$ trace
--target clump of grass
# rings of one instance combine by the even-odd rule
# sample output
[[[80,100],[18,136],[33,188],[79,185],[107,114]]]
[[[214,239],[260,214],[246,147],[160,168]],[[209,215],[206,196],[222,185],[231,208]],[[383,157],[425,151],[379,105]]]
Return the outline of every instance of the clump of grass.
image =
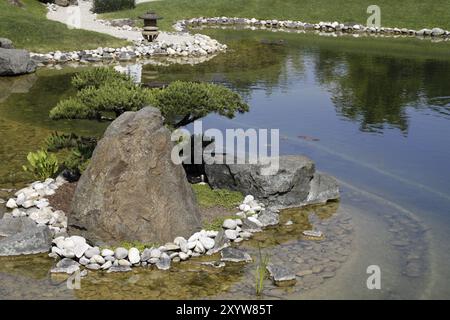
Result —
[[[258,255],[259,257],[258,264],[256,268],[255,277],[255,292],[257,296],[261,296],[263,292],[264,288],[264,280],[268,277],[267,266],[270,260],[268,255],[266,253],[263,257],[259,243],[258,246]]]
[[[237,206],[243,201],[244,197],[241,192],[222,189],[211,189],[208,185],[202,184],[196,184],[191,186],[192,187],[197,199],[198,203],[200,207],[209,208],[217,206],[223,207],[229,209],[233,209]]]
[[[135,249],[136,247],[139,251],[143,251],[145,249],[149,248],[156,247],[156,248],[160,246],[158,243],[144,243],[137,241],[123,241],[125,242],[121,242],[119,246],[116,247],[122,247],[128,250],[134,247]]]

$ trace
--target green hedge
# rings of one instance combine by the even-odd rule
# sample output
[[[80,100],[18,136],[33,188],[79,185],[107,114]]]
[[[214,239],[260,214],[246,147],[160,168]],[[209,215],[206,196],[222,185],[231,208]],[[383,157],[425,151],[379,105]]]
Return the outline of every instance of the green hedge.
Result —
[[[126,9],[131,9],[135,8],[135,0],[94,0],[93,3],[93,8],[92,8],[94,13],[101,13],[118,11]]]

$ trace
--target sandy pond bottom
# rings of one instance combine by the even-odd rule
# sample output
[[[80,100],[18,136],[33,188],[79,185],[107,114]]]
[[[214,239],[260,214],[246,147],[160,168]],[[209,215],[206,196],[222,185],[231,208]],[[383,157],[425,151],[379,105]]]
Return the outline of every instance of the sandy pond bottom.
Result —
[[[198,258],[173,265],[170,271],[161,271],[153,269],[137,268],[127,273],[108,274],[101,272],[91,272],[81,280],[81,288],[77,290],[68,289],[66,282],[67,276],[48,273],[55,261],[44,255],[0,258],[0,299],[216,299],[255,299],[255,272],[258,260],[258,247],[269,256],[271,263],[283,265],[297,274],[296,285],[288,287],[276,287],[270,280],[266,280],[262,299],[387,298],[419,298],[427,281],[428,262],[426,233],[416,219],[380,203],[374,203],[374,199],[365,198],[356,191],[344,190],[343,201],[320,206],[286,210],[282,213],[280,225],[257,234],[254,238],[238,245],[250,253],[254,261],[248,264],[228,263],[222,268],[202,264],[202,262],[220,260],[220,255]],[[366,286],[367,277],[366,268],[374,264],[379,265],[382,273],[382,290],[368,290]],[[301,232],[313,228],[323,231],[325,237],[320,240],[305,239]],[[285,225],[289,221],[293,221],[292,225]]]

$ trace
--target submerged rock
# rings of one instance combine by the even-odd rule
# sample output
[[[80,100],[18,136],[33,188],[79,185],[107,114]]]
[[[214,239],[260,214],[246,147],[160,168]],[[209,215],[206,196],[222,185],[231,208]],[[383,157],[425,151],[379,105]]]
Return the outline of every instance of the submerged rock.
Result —
[[[96,148],[89,165],[78,183],[73,202],[72,213],[69,217],[69,229],[74,233],[78,233],[95,242],[114,243],[131,240],[147,243],[156,242],[163,243],[172,241],[177,236],[187,237],[201,229],[200,216],[193,191],[187,180],[182,165],[175,165],[171,159],[173,144],[169,130],[163,124],[163,119],[159,110],[150,106],[135,112],[126,112],[111,123]]]
[[[15,218],[11,217],[5,217],[0,220],[0,233],[7,237],[0,240],[0,256],[8,256],[43,253],[51,250],[52,238],[50,230],[45,226],[39,226],[33,221],[27,217],[19,217]]]
[[[57,263],[55,267],[50,270],[51,273],[63,273],[72,274],[80,269],[80,264],[77,262],[73,260],[68,258],[64,258]]]
[[[271,210],[266,210],[259,214],[258,219],[262,224],[263,227],[271,226],[276,225],[279,223],[279,215],[275,212]]]
[[[251,256],[246,252],[240,249],[230,248],[232,247],[226,247],[228,248],[224,248],[221,252],[221,261],[238,262],[251,262],[252,260]]]
[[[294,273],[290,270],[289,269],[279,265],[270,264],[266,266],[269,273],[269,274],[276,286],[290,286],[295,284],[296,282],[296,274]]]

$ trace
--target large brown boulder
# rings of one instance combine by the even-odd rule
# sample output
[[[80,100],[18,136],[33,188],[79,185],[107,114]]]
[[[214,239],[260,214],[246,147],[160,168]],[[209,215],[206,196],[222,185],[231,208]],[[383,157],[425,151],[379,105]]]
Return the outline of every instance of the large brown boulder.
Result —
[[[88,167],[79,180],[73,201],[72,211],[69,217],[69,231],[83,236],[97,244],[107,243],[114,244],[123,241],[139,241],[145,243],[155,242],[162,243],[171,241],[178,236],[188,237],[201,228],[199,212],[194,195],[181,165],[175,165],[171,160],[171,152],[173,145],[170,139],[170,132],[163,124],[163,119],[158,109],[147,107],[137,112],[126,112],[116,119],[107,129],[103,137],[98,144]]]

